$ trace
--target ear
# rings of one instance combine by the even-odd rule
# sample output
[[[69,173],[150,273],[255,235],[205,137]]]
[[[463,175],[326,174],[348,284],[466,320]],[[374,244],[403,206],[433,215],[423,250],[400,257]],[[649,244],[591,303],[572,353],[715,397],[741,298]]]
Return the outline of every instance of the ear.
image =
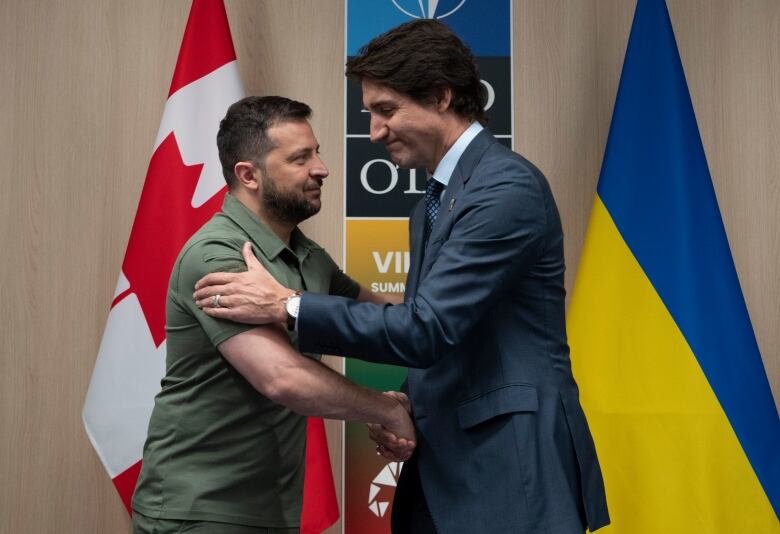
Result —
[[[258,189],[259,185],[258,180],[260,171],[253,163],[246,161],[240,161],[235,164],[234,169],[234,174],[238,183],[243,187],[253,191]]]
[[[436,106],[438,111],[443,112],[449,110],[452,99],[452,89],[449,87],[444,87],[441,91],[436,98]]]

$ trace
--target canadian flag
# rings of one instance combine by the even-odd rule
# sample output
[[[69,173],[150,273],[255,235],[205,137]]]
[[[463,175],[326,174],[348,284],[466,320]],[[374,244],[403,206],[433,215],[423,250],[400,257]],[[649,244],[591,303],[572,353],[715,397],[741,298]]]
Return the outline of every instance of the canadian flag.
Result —
[[[223,0],[193,0],[169,93],[106,325],[82,414],[86,432],[128,510],[141,465],[142,452],[155,396],[165,371],[165,305],[168,280],[177,255],[187,239],[220,208],[225,190],[216,144],[218,126],[228,107],[244,95]],[[307,430],[306,472],[301,530],[302,534],[318,534],[336,521],[339,516],[323,421],[310,417]]]

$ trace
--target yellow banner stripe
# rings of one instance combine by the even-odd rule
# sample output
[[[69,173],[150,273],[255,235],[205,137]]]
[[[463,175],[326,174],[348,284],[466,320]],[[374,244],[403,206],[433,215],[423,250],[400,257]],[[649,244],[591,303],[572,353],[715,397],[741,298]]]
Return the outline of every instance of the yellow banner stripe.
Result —
[[[574,372],[581,389],[581,398],[593,433],[603,471],[612,523],[604,532],[632,534],[655,533],[780,533],[777,519],[723,411],[682,334],[619,233],[598,195],[595,201],[568,316],[568,327]]]

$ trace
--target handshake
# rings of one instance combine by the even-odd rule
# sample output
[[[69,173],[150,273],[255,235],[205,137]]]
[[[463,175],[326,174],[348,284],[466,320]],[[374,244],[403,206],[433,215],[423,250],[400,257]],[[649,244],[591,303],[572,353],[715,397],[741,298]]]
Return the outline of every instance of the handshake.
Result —
[[[416,445],[416,436],[411,411],[411,404],[406,394],[395,391],[390,391],[382,394],[395,400],[403,409],[397,411],[398,415],[393,418],[393,423],[386,426],[378,423],[367,423],[369,438],[376,443],[376,450],[378,454],[391,461],[406,461],[411,457]]]

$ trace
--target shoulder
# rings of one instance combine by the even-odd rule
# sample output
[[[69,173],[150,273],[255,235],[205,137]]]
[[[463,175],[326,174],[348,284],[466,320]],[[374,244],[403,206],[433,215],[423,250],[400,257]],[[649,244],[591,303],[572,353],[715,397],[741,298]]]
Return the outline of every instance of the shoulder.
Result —
[[[241,248],[249,237],[241,228],[226,217],[217,214],[194,234],[184,245],[178,259],[188,263],[209,261],[212,256],[224,256],[241,259]]]
[[[538,168],[525,158],[512,150],[495,138],[489,130],[483,129],[472,141],[459,159],[456,169],[467,184],[465,189],[478,190],[485,188],[503,190],[504,188],[513,189],[521,187],[543,189],[546,182],[544,176]]]
[[[245,232],[226,217],[217,214],[194,234],[183,246],[174,264],[171,280],[171,286],[175,288],[175,283],[183,280],[196,281],[205,274],[217,271],[233,271],[237,269],[246,270],[241,251],[242,247],[248,238]]]
[[[476,191],[500,191],[507,194],[522,191],[526,194],[541,195],[547,181],[541,171],[526,159],[499,143],[493,143],[485,152],[474,167],[469,177],[467,188]]]
[[[475,164],[464,188],[463,209],[468,208],[489,214],[495,224],[505,228],[515,226],[530,229],[542,236],[549,228],[558,227],[557,208],[546,177],[532,162],[498,142],[493,142],[484,151],[479,159]]]
[[[546,179],[543,173],[530,161],[523,156],[498,142],[494,142],[489,146],[475,168],[474,175],[484,175],[509,174],[519,179],[529,179],[541,183],[546,183]]]
[[[473,169],[470,179],[472,183],[469,187],[478,191],[489,191],[494,194],[499,193],[506,196],[506,202],[515,202],[520,201],[534,203],[546,207],[555,203],[547,178],[537,166],[523,156],[498,142],[494,142],[485,151]]]

